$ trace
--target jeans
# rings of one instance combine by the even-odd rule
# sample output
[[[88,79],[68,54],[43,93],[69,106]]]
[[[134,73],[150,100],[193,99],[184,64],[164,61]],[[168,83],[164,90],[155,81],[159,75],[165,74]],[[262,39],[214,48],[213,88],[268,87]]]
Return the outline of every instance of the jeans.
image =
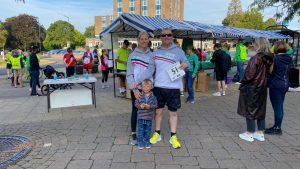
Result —
[[[38,85],[39,79],[39,71],[37,70],[35,71],[30,71],[30,75],[32,82],[32,86],[31,95],[37,95],[36,88],[37,83]]]
[[[138,146],[141,147],[145,147],[143,146],[147,147],[150,146],[150,139],[152,124],[152,120],[148,120],[138,119]]]
[[[288,88],[270,88],[269,91],[270,100],[274,111],[274,116],[275,122],[274,126],[280,128],[281,128],[282,123],[284,114],[284,109],[283,105],[286,93],[288,90]]]
[[[136,99],[134,95],[134,93],[131,89],[131,96],[132,106],[131,121],[131,130],[132,132],[136,132],[137,120],[137,112],[138,110],[135,106],[135,101]]]
[[[193,73],[194,72],[187,71],[185,76],[186,84],[188,92],[188,96],[189,95],[187,99],[187,101],[194,101],[194,90],[193,86],[194,82],[194,78],[192,77]]]
[[[255,120],[253,120],[246,118],[247,130],[247,131],[251,133],[255,132]],[[257,122],[257,126],[258,130],[263,131],[265,128],[265,119],[261,120],[256,120]]]
[[[237,70],[239,77],[239,81],[241,81],[244,77],[244,62],[237,62]]]

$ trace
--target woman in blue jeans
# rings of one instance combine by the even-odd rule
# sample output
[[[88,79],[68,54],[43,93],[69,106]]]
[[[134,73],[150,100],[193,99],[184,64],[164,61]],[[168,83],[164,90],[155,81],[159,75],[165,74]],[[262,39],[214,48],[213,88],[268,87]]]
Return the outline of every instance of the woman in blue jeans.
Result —
[[[283,106],[286,93],[288,91],[289,85],[289,71],[291,67],[292,59],[288,53],[287,55],[287,51],[288,49],[286,43],[283,41],[279,41],[275,43],[274,50],[275,55],[274,60],[274,65],[272,74],[269,80],[269,94],[272,105],[274,112],[274,117],[275,121],[274,126],[265,130],[265,134],[278,135],[282,134],[281,128],[284,112],[284,108]]]
[[[188,92],[188,97],[186,101],[187,102],[194,104],[195,103],[194,96],[194,88],[193,90],[194,78],[196,77],[199,66],[198,60],[198,56],[194,53],[194,49],[193,46],[189,46],[186,51],[187,55],[187,58],[189,62],[189,66],[190,65],[187,71],[185,76],[186,84]]]

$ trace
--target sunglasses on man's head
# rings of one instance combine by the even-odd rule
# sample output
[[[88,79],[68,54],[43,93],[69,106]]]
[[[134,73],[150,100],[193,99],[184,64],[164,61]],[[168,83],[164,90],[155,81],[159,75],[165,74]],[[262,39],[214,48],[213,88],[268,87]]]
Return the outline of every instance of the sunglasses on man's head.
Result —
[[[161,37],[172,37],[172,34],[162,34]]]

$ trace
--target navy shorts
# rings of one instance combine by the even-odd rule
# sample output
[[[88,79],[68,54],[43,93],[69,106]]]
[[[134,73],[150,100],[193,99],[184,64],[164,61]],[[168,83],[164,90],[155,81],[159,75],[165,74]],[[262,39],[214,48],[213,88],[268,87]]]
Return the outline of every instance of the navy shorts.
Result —
[[[156,96],[158,104],[158,109],[163,108],[164,108],[165,105],[167,105],[169,111],[174,112],[176,112],[180,107],[181,109],[180,91],[180,89],[168,89],[156,87],[155,86],[153,91],[155,96]]]
[[[12,68],[12,64],[8,64],[7,62],[6,67],[6,69],[11,69]]]

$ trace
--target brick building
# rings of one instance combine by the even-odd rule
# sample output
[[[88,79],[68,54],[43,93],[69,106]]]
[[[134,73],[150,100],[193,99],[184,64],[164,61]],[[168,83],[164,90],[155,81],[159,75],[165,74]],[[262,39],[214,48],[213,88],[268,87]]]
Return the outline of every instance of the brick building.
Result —
[[[103,31],[111,22],[121,14],[124,13],[129,13],[139,15],[149,16],[154,17],[169,18],[183,20],[184,16],[183,17],[184,11],[184,0],[113,0],[113,15],[101,16],[95,16],[95,35],[97,39],[99,37],[99,33]]]
[[[99,37],[99,33],[103,31],[112,21],[113,23],[114,17],[112,15],[108,15],[106,16],[95,16],[95,36],[98,37]]]
[[[184,0],[114,0],[113,3],[113,15],[115,18],[122,14],[123,13],[129,13],[139,15],[155,17],[168,18],[183,20],[184,8]]]

